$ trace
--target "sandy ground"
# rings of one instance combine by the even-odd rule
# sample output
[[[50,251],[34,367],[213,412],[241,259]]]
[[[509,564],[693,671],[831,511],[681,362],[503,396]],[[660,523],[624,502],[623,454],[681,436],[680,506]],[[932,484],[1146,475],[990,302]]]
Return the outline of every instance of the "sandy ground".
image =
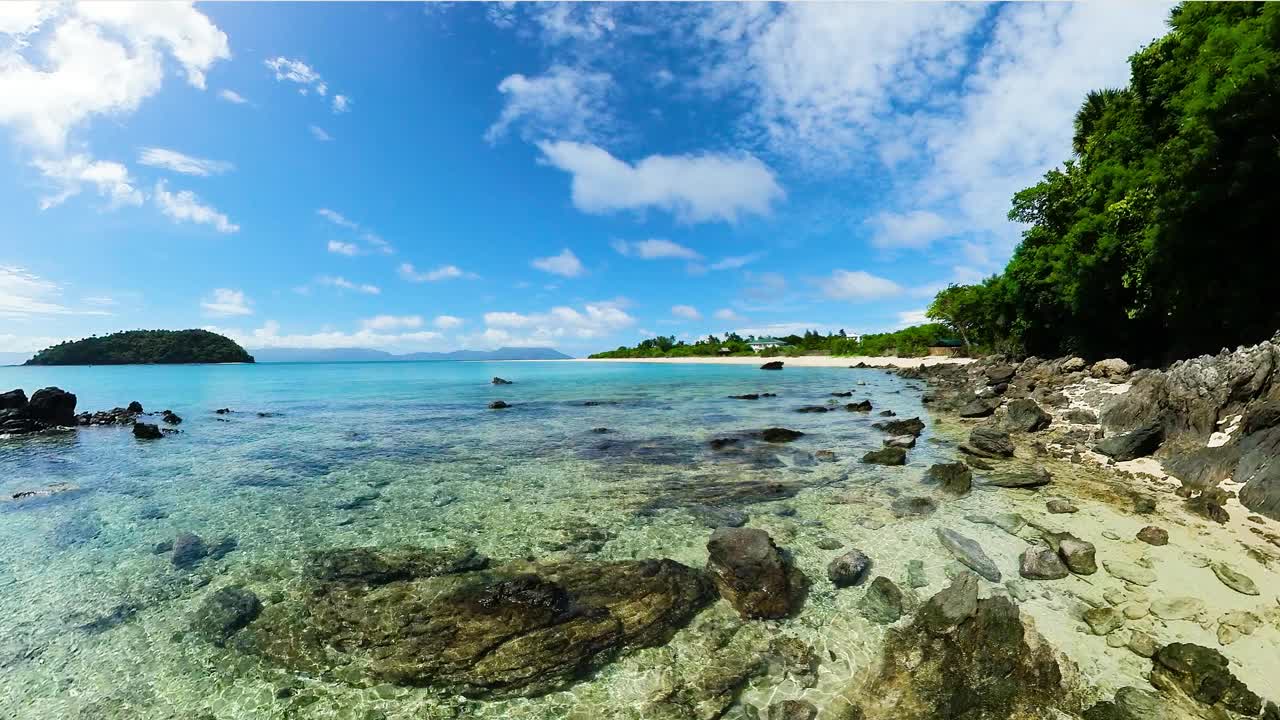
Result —
[[[759,365],[769,361],[782,360],[786,367],[847,367],[856,365],[860,362],[875,366],[916,367],[924,365],[949,364],[964,364],[974,361],[968,358],[928,357],[921,358],[848,356],[836,357],[828,356],[775,357],[770,358],[755,356],[757,357],[706,357],[611,359],[592,359],[578,358],[556,362],[593,362],[636,363],[751,365]]]

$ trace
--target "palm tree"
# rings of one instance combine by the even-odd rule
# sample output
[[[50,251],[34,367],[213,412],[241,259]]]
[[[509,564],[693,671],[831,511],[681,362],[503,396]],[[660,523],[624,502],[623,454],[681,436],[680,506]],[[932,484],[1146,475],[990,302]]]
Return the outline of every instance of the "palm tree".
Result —
[[[1084,154],[1089,139],[1106,110],[1108,105],[1123,95],[1125,91],[1121,89],[1107,88],[1108,89],[1090,91],[1087,95],[1084,102],[1074,117],[1074,133],[1072,141],[1073,151],[1079,156]]]

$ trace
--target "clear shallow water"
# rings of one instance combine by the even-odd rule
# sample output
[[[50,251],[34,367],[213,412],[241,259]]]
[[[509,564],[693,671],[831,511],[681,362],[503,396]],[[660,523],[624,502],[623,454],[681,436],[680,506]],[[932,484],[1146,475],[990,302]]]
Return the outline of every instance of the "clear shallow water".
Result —
[[[0,443],[0,717],[31,718],[679,718],[658,700],[680,685],[713,684],[715,671],[764,658],[780,638],[797,638],[812,646],[820,662],[816,687],[805,689],[775,670],[754,677],[725,717],[749,718],[775,700],[801,696],[823,707],[837,707],[852,678],[875,658],[883,631],[856,612],[863,589],[835,590],[825,579],[825,565],[843,550],[820,550],[818,541],[828,537],[865,550],[905,590],[907,561],[922,559],[929,585],[911,594],[916,601],[941,588],[956,563],[936,544],[934,528],[950,525],[979,540],[1011,578],[1025,540],[961,520],[966,513],[1043,512],[1043,497],[1020,491],[978,491],[925,517],[896,517],[890,506],[900,495],[929,495],[918,481],[929,464],[953,458],[957,429],[935,426],[920,404],[917,384],[878,371],[816,368],[766,372],[750,367],[567,363],[356,363],[176,367],[0,368],[0,388],[60,386],[78,394],[80,411],[106,409],[138,399],[149,410],[171,409],[184,418],[181,434],[150,443],[138,443],[124,426]],[[788,621],[741,623],[724,602],[706,609],[667,646],[635,652],[567,691],[529,700],[478,702],[393,686],[363,688],[290,674],[209,644],[187,632],[195,609],[216,587],[244,584],[269,603],[301,594],[299,575],[308,550],[343,546],[468,543],[494,559],[583,557],[605,560],[666,557],[700,568],[710,527],[696,507],[708,500],[739,508],[789,550],[814,586],[801,613]],[[862,465],[856,460],[884,437],[870,427],[883,408],[930,424],[902,469]],[[234,537],[237,550],[182,571],[152,549],[181,531],[194,531],[211,542]],[[706,440],[773,425],[802,430],[807,436],[786,446],[750,445],[746,453],[713,453]],[[1067,614],[1074,593],[1098,595],[1107,578],[1069,578],[1027,604],[1048,619]],[[1143,669],[1094,639],[1080,654],[1085,672],[1122,684]],[[871,398],[876,412],[795,414],[796,406]],[[13,494],[60,483],[79,489],[50,497],[10,501]],[[1086,505],[1080,524],[1135,522]],[[1075,639],[1073,621],[1046,622],[1048,635],[1065,643]],[[727,395],[774,391],[779,397],[743,402]],[[834,449],[837,463],[815,463],[812,452]],[[494,398],[513,404],[507,411],[487,410]],[[494,374],[516,381],[512,386],[489,385]]]

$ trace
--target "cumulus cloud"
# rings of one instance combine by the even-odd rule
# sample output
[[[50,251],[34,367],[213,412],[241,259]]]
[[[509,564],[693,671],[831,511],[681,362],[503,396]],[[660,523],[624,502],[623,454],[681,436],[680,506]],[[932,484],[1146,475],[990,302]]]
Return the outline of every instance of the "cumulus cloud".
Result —
[[[376,295],[380,294],[381,290],[378,286],[366,283],[357,283],[340,276],[320,276],[315,283],[325,286],[333,287],[342,290],[348,290],[364,294]]]
[[[607,101],[608,94],[613,86],[613,79],[608,73],[588,71],[562,65],[554,65],[543,74],[531,77],[520,74],[509,75],[498,84],[498,91],[503,95],[504,105],[499,117],[485,132],[485,140],[493,144],[506,136],[514,127],[524,139],[531,141],[549,138],[581,140],[601,139],[614,124]]]
[[[671,309],[672,315],[678,318],[686,320],[700,320],[702,316],[700,312],[695,307],[688,305],[674,305]]]
[[[433,323],[435,327],[444,330],[452,329],[460,326],[464,324],[464,320],[455,316],[445,315],[439,315],[434,318]]]
[[[629,241],[616,239],[611,242],[611,246],[621,255],[648,260],[663,259],[673,259],[696,260],[700,259],[701,255],[690,248],[668,240],[655,238],[636,241]]]
[[[571,174],[571,191],[574,205],[583,212],[598,214],[653,208],[670,212],[682,221],[692,223],[714,221],[735,222],[744,215],[767,215],[784,194],[773,173],[761,160],[748,154],[651,155],[631,165],[598,146],[569,141],[543,141],[536,143],[548,164]]]
[[[299,93],[306,95],[313,90],[323,97],[327,92],[327,86],[320,74],[303,61],[278,56],[264,61],[266,67],[272,71],[276,80],[298,84]]]
[[[545,312],[533,313],[503,312],[487,312],[483,317],[486,331],[465,339],[479,346],[490,347],[505,345],[519,346],[551,345],[564,341],[577,341],[603,338],[634,324],[634,319],[616,302],[586,303],[581,310],[566,306],[557,306]]]
[[[549,273],[566,277],[577,277],[585,273],[585,267],[573,252],[566,247],[557,255],[532,260],[531,265],[535,268]]]
[[[330,253],[352,256],[359,254],[359,248],[356,244],[334,240],[330,240],[327,245],[327,248]]]
[[[404,329],[415,329],[423,326],[423,317],[416,315],[397,316],[393,315],[378,315],[373,317],[362,320],[362,326],[365,330],[384,331]]]
[[[204,299],[200,304],[206,315],[212,317],[242,316],[252,314],[251,302],[242,291],[225,288],[218,288],[213,291],[212,295]]]
[[[161,180],[155,185],[154,196],[155,203],[162,213],[177,221],[212,225],[219,233],[234,233],[240,230],[240,226],[231,222],[227,216],[211,206],[204,204],[192,191],[171,192],[167,190],[165,181]]]
[[[950,226],[946,220],[934,212],[918,210],[905,213],[882,212],[873,217],[869,222],[875,233],[872,238],[872,244],[880,248],[890,249],[895,248],[926,249],[935,241],[949,234]]]
[[[840,300],[869,301],[900,295],[904,288],[892,281],[860,270],[852,271],[837,269],[829,277],[819,281],[819,286],[827,297]]]
[[[127,205],[138,206],[144,202],[144,194],[135,187],[135,182],[126,166],[117,162],[94,160],[86,154],[68,155],[56,159],[38,158],[32,162],[56,189],[53,193],[40,199],[41,209],[49,209],[80,193],[83,186],[88,185],[96,189],[99,195],[107,199],[109,207],[114,208]]]
[[[281,333],[281,325],[275,321],[267,321],[262,327],[247,331],[242,329],[211,326],[206,329],[228,336],[248,349],[273,348],[296,348],[317,349],[340,348],[365,348],[392,349],[405,351],[442,349],[443,336],[435,331],[421,330],[406,332],[388,332],[367,328],[363,328],[355,332],[329,331],[314,333]]]
[[[338,94],[332,98],[332,108],[334,113],[344,113],[348,111],[353,103],[352,99],[346,95]]]
[[[145,147],[140,149],[138,162],[143,165],[168,170],[182,174],[198,176],[206,176],[222,174],[232,170],[234,166],[230,162],[212,160],[190,156],[174,150],[155,147]]]
[[[411,282],[434,282],[455,279],[474,279],[478,277],[475,273],[465,271],[454,265],[443,265],[428,271],[418,271],[413,264],[406,262],[399,266],[398,271],[401,277]]]
[[[913,310],[903,311],[898,313],[898,323],[900,327],[905,327],[927,323],[930,321],[926,314],[926,309]]]

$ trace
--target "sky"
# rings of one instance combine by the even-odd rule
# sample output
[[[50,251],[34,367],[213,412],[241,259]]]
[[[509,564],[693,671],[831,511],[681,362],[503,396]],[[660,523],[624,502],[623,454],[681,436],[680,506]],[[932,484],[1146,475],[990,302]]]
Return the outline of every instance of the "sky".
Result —
[[[1020,228],[1006,219],[1011,197],[1070,156],[1071,118],[1087,90],[1126,84],[1129,55],[1167,31],[1168,5],[1148,2],[978,4],[439,4],[3,3],[0,16],[0,351],[30,352],[62,340],[128,329],[207,327],[250,347],[373,348],[399,352],[547,345],[578,356],[664,334],[690,340],[712,333],[779,335],[805,330],[877,332],[920,322],[934,291],[999,272],[1017,244]]]

